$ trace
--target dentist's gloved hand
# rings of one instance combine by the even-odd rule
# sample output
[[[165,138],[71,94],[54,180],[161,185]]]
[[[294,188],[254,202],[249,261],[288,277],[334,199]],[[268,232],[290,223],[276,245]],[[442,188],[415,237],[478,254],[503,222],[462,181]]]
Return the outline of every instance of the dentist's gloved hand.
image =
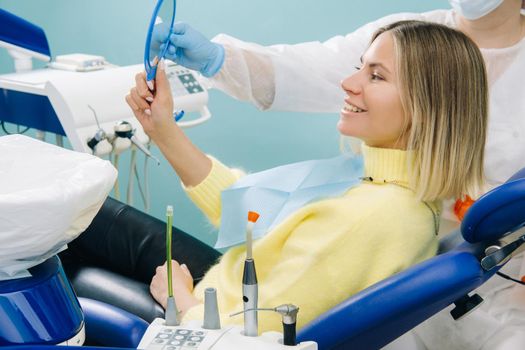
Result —
[[[222,66],[224,61],[224,48],[220,45],[212,42],[199,32],[186,23],[180,22],[174,24],[166,57],[187,68],[201,72],[205,77],[210,77],[216,74]]]
[[[170,29],[169,24],[162,22],[155,25],[152,32],[151,42],[150,47],[150,51],[155,52],[156,55],[161,51],[161,45],[163,50],[164,44],[167,40],[170,33]],[[175,49],[172,47],[172,51],[174,54]],[[166,58],[172,60],[171,56]],[[149,58],[152,59],[152,57]]]

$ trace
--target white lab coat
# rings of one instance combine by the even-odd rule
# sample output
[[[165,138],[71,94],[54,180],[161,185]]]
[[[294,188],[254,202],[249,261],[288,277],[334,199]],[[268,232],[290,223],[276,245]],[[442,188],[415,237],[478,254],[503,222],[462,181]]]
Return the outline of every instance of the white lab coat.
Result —
[[[456,27],[455,16],[453,10],[438,10],[420,14],[406,13],[391,15],[370,23],[345,36],[336,36],[324,42],[311,42],[294,45],[278,45],[267,47],[241,41],[222,34],[213,39],[225,46],[226,58],[222,69],[211,81],[212,85],[241,100],[250,101],[262,109],[313,112],[338,112],[342,106],[344,94],[340,87],[340,81],[355,71],[374,31],[385,24],[404,19],[426,20]],[[487,66],[490,90],[490,114],[485,167],[488,182],[491,187],[502,183],[515,172],[525,166],[525,38],[514,46],[503,49],[481,49]],[[428,349],[525,349],[525,287],[514,284],[496,276],[477,291],[486,300],[482,306],[462,320],[454,322],[446,309],[414,330]],[[512,259],[502,271],[516,277],[525,275],[525,261],[522,255]]]

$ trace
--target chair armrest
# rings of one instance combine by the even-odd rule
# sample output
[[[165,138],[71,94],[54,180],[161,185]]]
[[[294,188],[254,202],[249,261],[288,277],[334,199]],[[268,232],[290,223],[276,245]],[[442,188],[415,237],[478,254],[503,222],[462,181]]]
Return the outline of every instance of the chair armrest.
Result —
[[[84,298],[78,298],[84,314],[86,333],[86,338],[90,341],[98,344],[104,346],[136,348],[149,325],[146,321],[128,312],[111,305],[95,300]]]
[[[434,257],[373,285],[349,298],[304,326],[297,334],[297,341],[313,340],[317,342],[320,349],[347,349],[380,348],[480,285],[492,274],[484,273],[474,255],[466,247],[462,246],[456,250]]]
[[[78,297],[97,300],[112,305],[129,312],[139,317],[149,323],[156,318],[164,316],[164,311],[160,305],[156,303],[149,291],[149,285],[118,274],[100,267],[69,264],[67,268],[67,274],[72,285]]]

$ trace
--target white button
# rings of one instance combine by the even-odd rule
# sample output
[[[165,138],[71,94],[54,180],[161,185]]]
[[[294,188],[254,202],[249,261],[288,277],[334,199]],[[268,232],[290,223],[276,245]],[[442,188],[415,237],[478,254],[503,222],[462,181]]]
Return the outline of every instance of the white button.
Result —
[[[170,344],[175,345],[180,345],[181,343],[181,342],[176,340],[171,342],[170,343]]]
[[[159,334],[158,337],[164,339],[168,338],[170,336],[167,334]]]
[[[177,335],[176,337],[175,335],[175,339],[180,340],[184,339],[185,337],[181,335]]]
[[[191,337],[190,340],[193,341],[197,342],[201,340],[201,338],[199,337]]]

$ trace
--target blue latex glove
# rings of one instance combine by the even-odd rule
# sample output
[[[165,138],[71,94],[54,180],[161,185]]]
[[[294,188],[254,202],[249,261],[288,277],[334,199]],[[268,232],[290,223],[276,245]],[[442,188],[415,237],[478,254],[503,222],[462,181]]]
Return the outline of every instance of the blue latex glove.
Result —
[[[205,77],[210,77],[216,74],[222,66],[224,61],[224,48],[220,45],[212,42],[199,32],[186,23],[181,22],[174,24],[166,56],[167,58],[187,68],[201,72]],[[158,43],[166,41],[168,29],[166,24],[160,23],[154,27],[154,41]],[[165,47],[161,44],[160,48],[161,50]]]
[[[150,56],[156,56],[164,46],[163,43],[166,42],[169,35],[170,34],[169,25],[165,23],[159,23],[154,26],[152,34],[150,46]],[[151,61],[154,57],[150,57]],[[170,56],[166,58],[171,59]]]

